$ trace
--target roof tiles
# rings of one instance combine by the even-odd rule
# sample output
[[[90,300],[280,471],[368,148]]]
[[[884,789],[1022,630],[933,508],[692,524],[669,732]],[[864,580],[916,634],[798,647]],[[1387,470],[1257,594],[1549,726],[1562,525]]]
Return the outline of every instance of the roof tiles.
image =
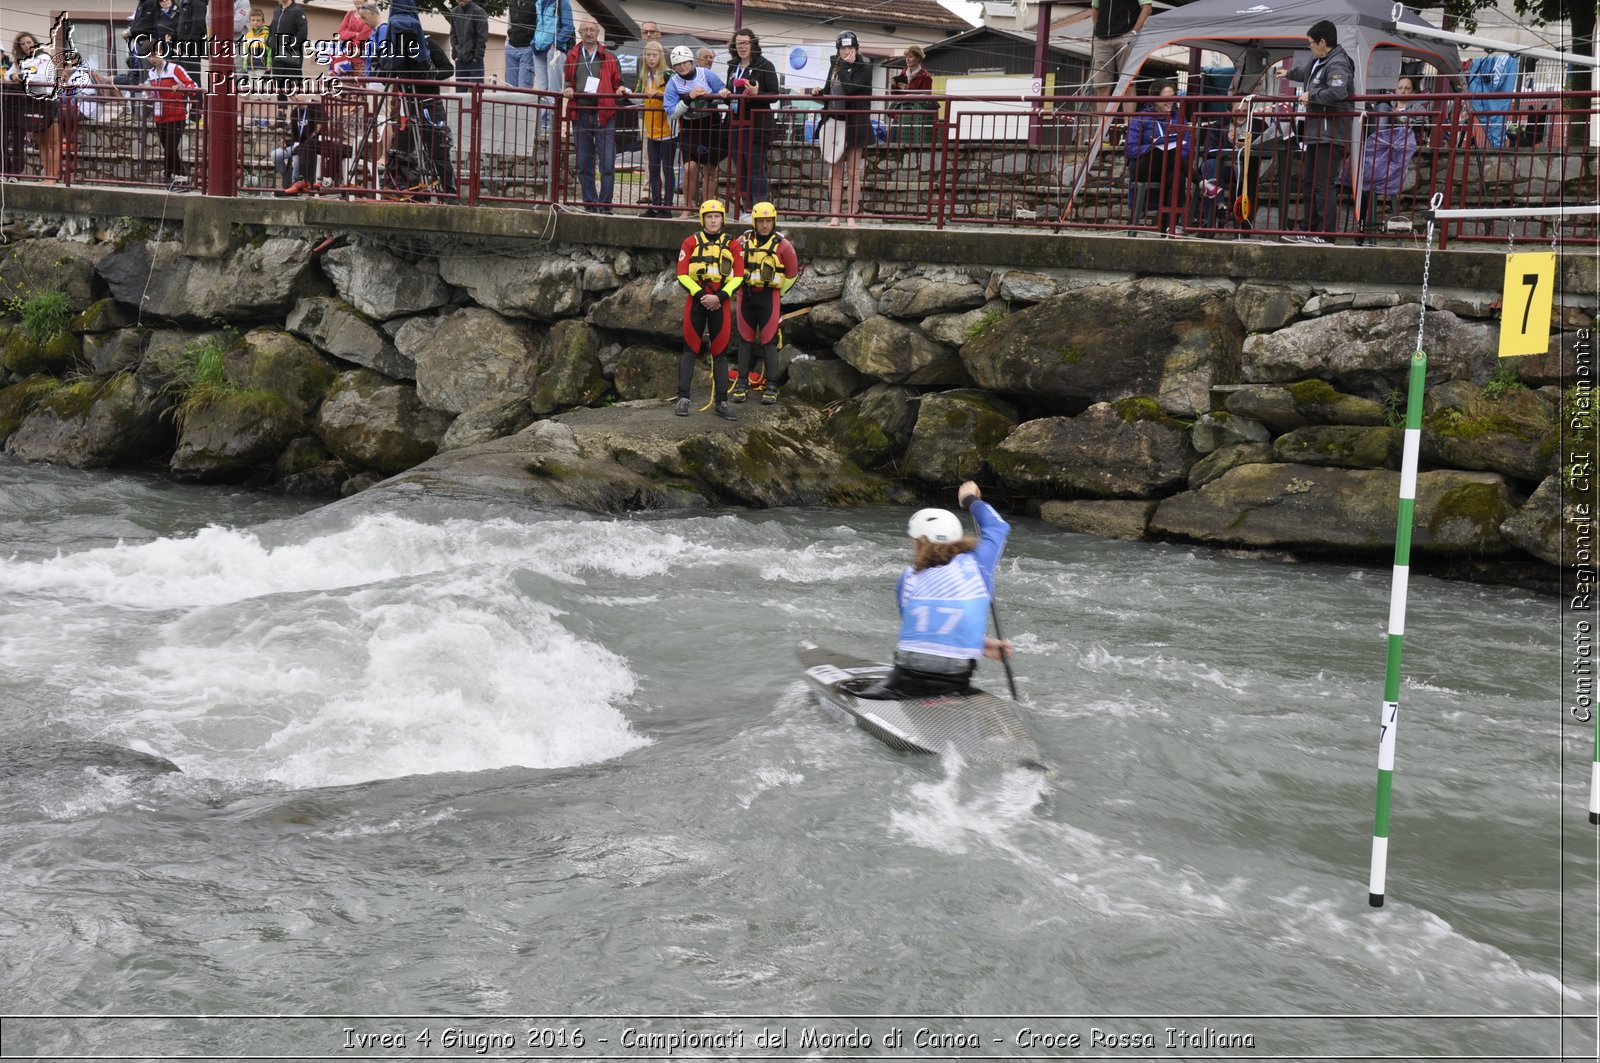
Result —
[[[853,6],[854,10],[842,5],[836,0],[742,0],[747,19],[750,12],[755,12],[809,19],[860,23],[910,25],[946,28],[956,31],[971,29],[970,24],[935,0],[873,0]],[[698,0],[705,6],[733,7],[733,0]]]

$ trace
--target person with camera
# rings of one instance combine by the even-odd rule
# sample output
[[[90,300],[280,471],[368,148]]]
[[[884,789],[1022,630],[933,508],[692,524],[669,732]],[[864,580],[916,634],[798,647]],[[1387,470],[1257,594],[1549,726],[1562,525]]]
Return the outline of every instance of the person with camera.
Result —
[[[891,95],[908,97],[892,105],[898,115],[896,126],[896,143],[926,144],[931,142],[933,121],[938,105],[930,99],[933,89],[933,78],[924,65],[925,51],[915,43],[904,50],[904,70],[891,78],[889,84]]]
[[[739,218],[753,203],[770,199],[770,189],[766,166],[766,154],[775,132],[775,118],[772,110],[773,100],[780,91],[777,71],[771,61],[762,56],[758,35],[748,29],[740,29],[734,33],[732,53],[727,69],[726,84],[720,95],[729,103],[731,152],[734,169],[730,209],[732,217]]]
[[[674,48],[669,56],[674,74],[668,80],[663,99],[664,111],[677,123],[679,152],[684,163],[684,180],[685,204],[692,212],[703,202],[716,199],[717,170],[728,151],[721,95],[725,85],[713,70],[697,66],[691,49],[681,45]]]

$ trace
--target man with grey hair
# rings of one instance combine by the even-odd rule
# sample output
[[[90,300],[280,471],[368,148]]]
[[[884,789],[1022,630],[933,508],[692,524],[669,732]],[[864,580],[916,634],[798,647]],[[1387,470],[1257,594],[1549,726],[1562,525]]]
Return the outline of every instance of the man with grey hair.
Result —
[[[640,23],[641,39],[643,43],[647,43],[653,40],[659,41],[661,37],[661,32],[658,24],[652,20],[647,20]]]
[[[627,95],[617,59],[600,44],[600,30],[597,22],[587,15],[578,22],[579,42],[566,57],[563,96],[568,102],[568,112],[575,138],[576,166],[584,204],[597,213],[610,213],[614,187],[615,155],[615,129],[619,96]],[[597,188],[595,179],[597,168],[600,180]]]

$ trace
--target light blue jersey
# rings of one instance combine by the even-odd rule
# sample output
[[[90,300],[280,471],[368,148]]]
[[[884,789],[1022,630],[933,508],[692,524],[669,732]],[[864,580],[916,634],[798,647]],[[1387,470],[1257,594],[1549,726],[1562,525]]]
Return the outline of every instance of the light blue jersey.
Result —
[[[908,566],[899,579],[897,595],[902,621],[896,650],[974,661],[983,657],[984,641],[996,567],[1011,526],[987,503],[977,499],[970,509],[979,531],[979,542],[974,551],[958,555],[947,564],[915,572]]]

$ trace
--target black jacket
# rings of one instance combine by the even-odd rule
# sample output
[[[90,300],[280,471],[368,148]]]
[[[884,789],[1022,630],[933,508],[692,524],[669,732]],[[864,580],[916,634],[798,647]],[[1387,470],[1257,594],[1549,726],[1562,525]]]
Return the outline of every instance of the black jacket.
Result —
[[[477,64],[482,62],[486,51],[488,36],[486,11],[474,0],[467,0],[467,2],[453,8],[448,15],[450,26],[450,50],[455,63]]]
[[[293,68],[293,72],[299,72],[303,69],[304,51],[308,36],[307,20],[303,8],[297,3],[291,3],[286,6],[280,7],[271,20],[268,37],[275,71]]]
[[[770,119],[773,99],[746,100],[733,83],[740,64],[736,57],[728,63],[724,81],[728,88],[734,92],[733,100],[739,102],[735,117],[763,121]],[[764,56],[757,56],[743,76],[757,85],[756,92],[762,96],[772,97],[781,92],[778,75],[773,64]]]
[[[1309,99],[1305,105],[1306,117],[1302,138],[1305,143],[1331,143],[1349,146],[1353,124],[1352,111],[1357,107],[1349,100],[1354,88],[1353,61],[1341,46],[1334,46],[1322,61],[1313,59],[1296,67],[1286,75],[1287,79],[1303,84]]]
[[[506,44],[511,47],[524,48],[531,46],[537,20],[537,7],[536,0],[510,0],[506,16],[507,20]]]

